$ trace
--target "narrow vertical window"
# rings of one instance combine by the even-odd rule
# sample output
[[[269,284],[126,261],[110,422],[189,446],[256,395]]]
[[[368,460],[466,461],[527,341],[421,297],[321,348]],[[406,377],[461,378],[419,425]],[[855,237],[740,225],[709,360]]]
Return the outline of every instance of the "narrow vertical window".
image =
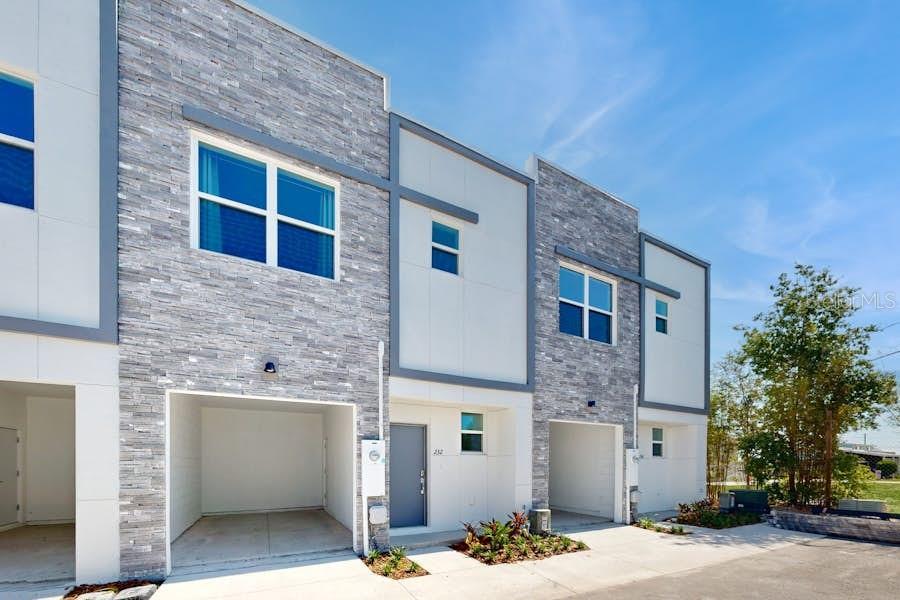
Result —
[[[483,422],[483,415],[476,413],[464,413],[461,413],[461,450],[464,452],[483,452],[483,435],[484,431]]]
[[[458,275],[459,271],[459,230],[433,220],[432,225],[432,241],[431,256],[432,268]]]
[[[287,268],[329,278],[334,278],[335,206],[334,189],[279,169],[277,186],[278,220],[278,265]]]
[[[663,429],[654,427],[651,431],[652,438],[651,443],[652,447],[651,449],[653,457],[663,457]]]
[[[30,209],[34,209],[34,94],[33,85],[26,80],[0,73],[0,202]]]
[[[657,332],[664,334],[668,334],[668,303],[664,301],[657,299],[655,303],[655,328]]]

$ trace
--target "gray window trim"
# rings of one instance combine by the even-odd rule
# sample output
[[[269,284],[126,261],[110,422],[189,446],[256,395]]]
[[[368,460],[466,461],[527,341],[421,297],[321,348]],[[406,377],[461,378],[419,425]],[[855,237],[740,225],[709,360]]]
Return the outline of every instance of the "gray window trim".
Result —
[[[705,275],[704,281],[705,289],[705,354],[704,377],[704,408],[690,407],[645,401],[646,367],[646,339],[648,326],[645,311],[645,290],[641,287],[639,300],[640,324],[640,335],[639,394],[638,405],[644,407],[679,412],[708,415],[710,403],[710,274],[711,266],[709,262],[684,251],[641,230],[639,234],[639,265],[641,276],[645,274],[645,244],[650,243],[683,259],[693,263],[704,269]]]
[[[630,272],[606,262],[576,251],[564,245],[556,245],[555,252],[559,255],[571,259],[599,270],[654,290],[676,299],[681,297],[680,292],[662,285],[646,279],[640,274]]]
[[[95,328],[19,317],[0,316],[0,330],[110,343],[116,343],[118,338],[118,266],[117,243],[118,127],[118,54],[117,31],[117,4],[115,0],[100,0],[99,21],[99,267],[99,326]]]

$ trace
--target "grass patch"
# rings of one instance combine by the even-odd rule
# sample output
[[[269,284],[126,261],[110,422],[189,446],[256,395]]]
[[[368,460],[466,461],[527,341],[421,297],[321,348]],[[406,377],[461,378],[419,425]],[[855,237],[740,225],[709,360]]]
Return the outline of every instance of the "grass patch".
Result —
[[[527,520],[523,512],[517,512],[510,515],[510,520],[504,523],[496,520],[480,523],[480,528],[465,523],[466,539],[453,545],[452,548],[486,564],[497,564],[539,559],[551,556],[589,549],[584,542],[574,540],[563,535],[551,534],[531,534],[526,527]]]
[[[896,513],[900,513],[900,480],[875,480],[864,483],[864,493],[861,498],[869,499],[886,500],[888,507],[888,512]]]
[[[427,575],[427,571],[419,565],[407,557],[405,547],[397,546],[386,552],[376,549],[371,550],[368,555],[362,559],[372,572],[393,579],[402,579]]]
[[[686,535],[690,533],[689,531],[685,531],[684,527],[680,525],[675,525],[667,526],[655,523],[653,520],[645,517],[638,520],[634,525],[640,528],[661,533],[665,533],[675,535]]]
[[[719,513],[718,509],[710,500],[705,499],[690,503],[678,505],[679,513],[675,519],[677,523],[717,529],[722,529],[760,523],[762,518],[759,514],[747,512]]]

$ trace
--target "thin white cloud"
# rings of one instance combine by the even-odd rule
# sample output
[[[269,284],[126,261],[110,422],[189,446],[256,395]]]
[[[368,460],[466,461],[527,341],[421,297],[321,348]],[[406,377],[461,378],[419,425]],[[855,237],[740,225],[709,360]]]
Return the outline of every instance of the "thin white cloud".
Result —
[[[722,281],[714,280],[711,289],[712,300],[745,302],[749,303],[764,304],[771,302],[772,296],[771,292],[764,284],[754,281],[746,281],[737,285],[730,285]]]

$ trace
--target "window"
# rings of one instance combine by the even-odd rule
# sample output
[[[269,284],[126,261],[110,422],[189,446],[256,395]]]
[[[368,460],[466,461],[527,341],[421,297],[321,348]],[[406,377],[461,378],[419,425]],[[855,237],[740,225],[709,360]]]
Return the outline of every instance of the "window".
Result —
[[[0,73],[0,202],[30,209],[34,208],[34,92],[32,83],[19,78]]]
[[[651,452],[653,457],[663,457],[663,429],[654,427],[651,431],[652,435],[651,446]]]
[[[459,270],[459,230],[433,220],[432,225],[432,245],[431,252],[432,268],[444,271],[453,274],[458,274]]]
[[[612,282],[589,276],[583,273],[561,266],[559,270],[559,328],[561,332],[608,344],[613,343],[615,289]]]
[[[464,452],[483,452],[483,415],[475,413],[464,413],[461,413],[461,450]]]
[[[197,226],[196,247],[333,279],[337,271],[337,184],[329,185],[264,159],[254,158],[199,141],[196,148],[197,164]]]
[[[657,299],[655,303],[655,328],[658,333],[668,334],[668,303],[664,301]]]

